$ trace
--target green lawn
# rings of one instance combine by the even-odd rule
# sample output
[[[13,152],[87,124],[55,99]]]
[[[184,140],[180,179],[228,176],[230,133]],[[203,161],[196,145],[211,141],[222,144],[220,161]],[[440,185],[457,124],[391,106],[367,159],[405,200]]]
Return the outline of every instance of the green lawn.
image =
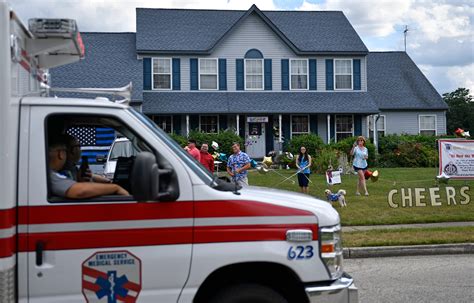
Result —
[[[342,237],[344,247],[357,247],[380,246],[413,245],[444,244],[459,243],[474,243],[474,226],[468,226],[466,227],[454,227],[432,228],[420,228],[398,229],[377,230],[350,232],[344,232]]]
[[[379,168],[380,176],[378,182],[367,181],[370,196],[355,196],[355,191],[357,176],[353,175],[343,175],[342,184],[334,186],[333,191],[341,188],[347,191],[346,199],[348,207],[341,209],[338,204],[334,206],[340,214],[343,225],[366,225],[420,223],[466,221],[474,221],[474,185],[474,181],[458,181],[450,180],[447,185],[441,183],[439,193],[441,206],[431,206],[429,188],[436,187],[435,177],[438,169],[432,168]],[[271,187],[293,191],[299,191],[296,177],[292,178],[295,184],[288,181],[280,183],[284,178],[272,170],[266,174],[260,174],[253,169],[249,174],[249,181],[251,185]],[[416,202],[413,192],[415,188],[426,188],[425,199],[421,201],[427,203],[426,207],[403,207],[401,203],[401,188],[412,188],[413,206]],[[324,175],[311,175],[310,194],[325,200],[324,191],[327,187]],[[456,205],[448,205],[446,197],[446,187],[454,187],[456,191]],[[389,207],[388,194],[393,189],[398,189],[398,195],[394,195],[394,201],[399,204],[398,208]],[[469,189],[466,193],[472,201],[462,206],[459,202],[466,199],[460,193],[460,188],[467,185]],[[293,170],[277,170],[278,173],[288,176],[296,172]]]

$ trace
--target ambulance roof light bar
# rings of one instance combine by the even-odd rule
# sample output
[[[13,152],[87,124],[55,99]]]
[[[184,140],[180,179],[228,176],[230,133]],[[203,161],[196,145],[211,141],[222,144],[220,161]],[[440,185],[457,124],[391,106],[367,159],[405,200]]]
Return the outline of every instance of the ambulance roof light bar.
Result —
[[[29,19],[29,29],[32,34],[37,38],[61,37],[66,38],[72,38],[78,31],[77,25],[75,20],[69,19],[44,19],[38,18],[36,19]]]

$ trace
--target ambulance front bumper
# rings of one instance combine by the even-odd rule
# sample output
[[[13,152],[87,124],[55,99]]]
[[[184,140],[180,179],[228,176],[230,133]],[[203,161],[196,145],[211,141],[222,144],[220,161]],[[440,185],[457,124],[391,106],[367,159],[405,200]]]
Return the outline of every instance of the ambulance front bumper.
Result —
[[[305,289],[307,295],[310,303],[316,302],[321,303],[327,302],[336,303],[358,303],[358,290],[353,283],[353,279],[349,274],[344,273],[340,279],[331,282],[326,285],[316,284],[318,285],[307,285]]]

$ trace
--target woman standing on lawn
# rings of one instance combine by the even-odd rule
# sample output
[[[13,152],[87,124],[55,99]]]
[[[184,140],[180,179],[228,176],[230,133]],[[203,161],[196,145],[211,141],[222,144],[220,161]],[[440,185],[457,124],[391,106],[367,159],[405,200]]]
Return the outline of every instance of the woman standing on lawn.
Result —
[[[307,152],[305,147],[301,145],[299,155],[296,160],[296,166],[298,170],[298,181],[300,188],[300,192],[308,194],[308,188],[310,173],[310,169],[312,162],[311,157]]]
[[[365,192],[365,196],[368,196],[369,194],[367,190],[365,176],[365,172],[368,167],[367,161],[368,157],[368,150],[365,146],[366,141],[363,136],[359,136],[353,146],[351,150],[350,154],[354,156],[353,165],[354,170],[358,173],[358,182],[357,186],[356,195],[360,196],[360,189],[363,189]]]

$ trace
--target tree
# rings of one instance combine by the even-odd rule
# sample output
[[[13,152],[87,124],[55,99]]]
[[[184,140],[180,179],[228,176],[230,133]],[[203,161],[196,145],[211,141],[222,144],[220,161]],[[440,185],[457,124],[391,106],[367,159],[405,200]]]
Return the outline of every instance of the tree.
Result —
[[[447,130],[448,134],[453,134],[457,128],[461,128],[474,134],[474,103],[472,95],[470,95],[469,89],[463,88],[459,88],[452,92],[443,94],[443,98],[449,107],[447,114]]]

